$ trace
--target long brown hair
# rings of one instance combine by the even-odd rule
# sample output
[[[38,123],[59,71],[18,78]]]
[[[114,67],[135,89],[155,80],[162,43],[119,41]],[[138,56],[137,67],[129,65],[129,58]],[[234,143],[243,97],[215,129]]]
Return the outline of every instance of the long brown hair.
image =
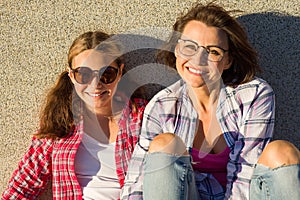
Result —
[[[39,130],[35,136],[39,138],[62,138],[68,135],[70,131],[74,128],[74,123],[79,121],[81,99],[77,96],[76,92],[73,92],[73,85],[67,71],[65,71],[60,74],[56,83],[49,91],[46,97],[44,105],[40,113],[40,126]],[[99,47],[99,44],[109,40],[113,37],[112,36],[101,31],[97,31],[93,32],[88,32],[84,33],[75,39],[69,49],[68,58],[68,65],[71,70],[73,58],[82,52],[86,50],[95,48],[98,50],[103,51],[112,47],[115,49],[115,50],[119,48],[115,45],[113,47],[111,42],[107,42],[108,46],[103,45]],[[120,66],[123,62],[123,58],[120,50],[118,57],[116,57],[115,62]],[[123,74],[127,71],[123,70]]]
[[[258,62],[257,54],[248,41],[247,34],[243,28],[234,17],[230,16],[230,13],[223,8],[213,3],[205,5],[198,3],[187,12],[186,14],[179,17],[173,26],[173,31],[169,40],[162,49],[159,51],[157,56],[158,62],[169,66],[175,68],[176,59],[174,52],[177,42],[181,35],[187,23],[193,20],[196,20],[204,23],[209,26],[217,27],[224,31],[227,35],[229,44],[229,55],[233,62],[230,68],[223,71],[222,78],[225,84],[232,86],[251,81],[257,72],[261,71]]]

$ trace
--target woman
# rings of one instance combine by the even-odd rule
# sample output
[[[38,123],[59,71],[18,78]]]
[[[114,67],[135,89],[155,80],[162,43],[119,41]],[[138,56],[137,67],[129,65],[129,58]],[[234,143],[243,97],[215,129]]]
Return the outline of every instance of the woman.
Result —
[[[122,193],[123,199],[194,199],[267,199],[268,194],[270,199],[299,199],[299,171],[300,155],[298,150],[290,143],[281,141],[270,142],[273,133],[275,109],[273,89],[263,80],[255,76],[260,70],[254,49],[250,46],[245,32],[235,19],[221,7],[211,3],[206,6],[199,4],[190,9],[188,13],[178,18],[173,27],[173,33],[164,50],[159,53],[158,57],[161,62],[171,67],[175,67],[182,79],[159,93],[150,101],[145,110],[140,140],[136,146]],[[284,168],[286,175],[282,176],[279,171]],[[250,198],[250,180],[252,185]],[[273,180],[278,180],[275,187]],[[294,181],[292,186],[289,181]]]
[[[69,50],[68,59],[69,68],[60,75],[56,84],[49,92],[40,117],[40,128],[33,137],[32,144],[14,172],[7,188],[2,195],[2,199],[34,199],[44,190],[47,183],[52,179],[53,199],[118,199],[125,177],[128,163],[137,140],[141,125],[142,115],[146,102],[137,96],[142,95],[141,90],[134,93],[129,100],[125,94],[117,90],[118,83],[125,72],[119,44],[109,35],[100,31],[85,33],[76,38]]]

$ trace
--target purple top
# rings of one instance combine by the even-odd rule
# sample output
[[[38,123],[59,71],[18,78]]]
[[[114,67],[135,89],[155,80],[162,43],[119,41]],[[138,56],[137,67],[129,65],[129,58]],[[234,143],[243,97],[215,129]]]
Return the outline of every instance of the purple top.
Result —
[[[226,175],[227,177],[227,170],[226,170],[229,158],[229,155],[230,151],[229,147],[226,147],[223,151],[217,154],[211,154],[202,152],[197,149],[193,148],[191,154],[193,160],[192,165],[194,170],[203,173],[208,173],[212,174],[215,178],[223,187],[224,188],[226,188],[227,180]]]

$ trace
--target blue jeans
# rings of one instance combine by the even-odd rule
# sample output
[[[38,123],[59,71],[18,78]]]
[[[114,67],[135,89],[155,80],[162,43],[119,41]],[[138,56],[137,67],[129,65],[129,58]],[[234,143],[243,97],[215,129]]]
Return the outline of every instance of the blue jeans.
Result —
[[[199,184],[197,179],[195,182],[195,174],[191,165],[191,156],[176,156],[164,153],[156,152],[158,153],[152,153],[147,155],[145,161],[145,167],[143,187],[143,198],[146,200],[183,200],[216,199],[224,199],[224,195],[221,194],[217,196],[206,195],[202,192],[199,193],[197,187],[206,186],[204,179]],[[271,169],[262,165],[257,164],[252,177],[250,187],[250,200],[300,200],[300,164],[296,165],[283,166],[275,169]],[[213,184],[214,188],[219,187],[218,184]],[[231,197],[234,199],[240,197]],[[212,179],[210,179],[211,184]]]
[[[143,198],[146,200],[196,200],[200,199],[197,188],[195,183],[194,174],[191,164],[191,160],[190,156],[176,156],[168,154],[162,153],[156,152],[158,153],[152,153],[147,155],[145,162],[145,170],[143,186]]]
[[[291,165],[279,167],[274,169],[271,169],[261,164],[257,164],[255,168],[254,173],[251,180],[250,189],[250,199],[256,200],[300,200],[300,164]]]

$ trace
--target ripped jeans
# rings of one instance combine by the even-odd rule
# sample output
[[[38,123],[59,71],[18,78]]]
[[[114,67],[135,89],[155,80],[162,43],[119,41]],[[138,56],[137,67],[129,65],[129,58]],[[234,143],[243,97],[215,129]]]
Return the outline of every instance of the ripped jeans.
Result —
[[[250,189],[250,199],[256,200],[300,200],[300,164],[289,165],[276,168],[272,169],[258,163],[255,168],[254,173],[251,180]]]
[[[202,178],[200,185],[197,180],[197,176],[192,168],[190,156],[176,156],[164,153],[158,152],[149,154],[146,156],[145,165],[145,169],[143,187],[143,199],[148,200],[208,200],[223,200],[225,192],[217,181],[214,183],[214,178],[212,177]],[[272,169],[262,165],[258,164],[255,167],[250,186],[250,200],[300,200],[300,164],[284,166],[278,168]],[[208,188],[205,179],[209,179],[210,186]],[[234,197],[233,195],[232,199],[239,199],[239,197]],[[203,186],[204,190],[201,190],[201,185]],[[198,191],[199,187],[201,191]],[[211,192],[214,194],[209,194]]]

